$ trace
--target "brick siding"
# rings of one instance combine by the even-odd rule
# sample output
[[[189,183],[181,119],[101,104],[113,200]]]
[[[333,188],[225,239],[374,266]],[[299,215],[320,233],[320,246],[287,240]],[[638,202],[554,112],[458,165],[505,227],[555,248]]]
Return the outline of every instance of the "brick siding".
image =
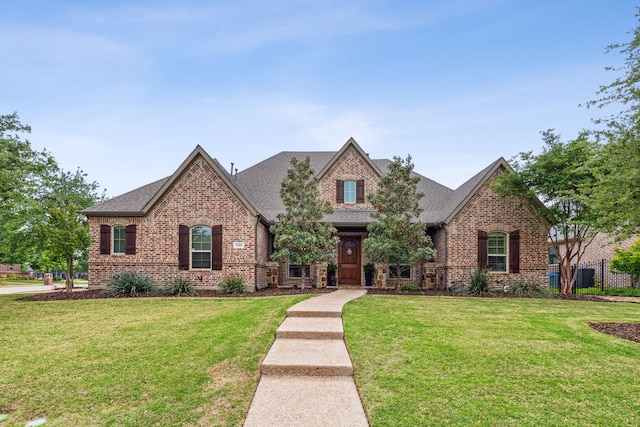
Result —
[[[447,237],[446,252],[445,279],[448,285],[455,281],[467,283],[472,272],[477,268],[478,252],[478,230],[509,233],[516,230],[520,230],[520,273],[490,273],[495,282],[504,285],[523,280],[532,280],[546,286],[547,272],[547,249],[546,245],[547,231],[534,208],[522,204],[522,200],[512,197],[504,197],[493,191],[491,187],[497,175],[506,171],[501,167],[471,198],[465,205],[445,227]],[[442,244],[439,240],[438,246],[441,251]],[[442,263],[442,258],[438,256],[438,262]]]
[[[186,277],[196,285],[218,285],[229,276],[236,275],[241,277],[249,287],[254,287],[256,274],[256,218],[230,189],[206,160],[198,155],[144,217],[89,217],[92,242],[89,251],[89,286],[103,286],[113,274],[126,269],[147,273],[156,283],[164,284],[179,276]],[[191,226],[200,225],[222,225],[223,235],[223,270],[196,270],[178,271],[178,228],[180,224]],[[116,225],[136,224],[136,255],[100,255],[99,245],[101,224]],[[266,266],[257,275],[261,285],[266,285]],[[267,264],[264,251],[257,251],[261,265]],[[244,248],[234,249],[234,242],[244,242]],[[264,240],[265,232],[263,228],[257,237]]]

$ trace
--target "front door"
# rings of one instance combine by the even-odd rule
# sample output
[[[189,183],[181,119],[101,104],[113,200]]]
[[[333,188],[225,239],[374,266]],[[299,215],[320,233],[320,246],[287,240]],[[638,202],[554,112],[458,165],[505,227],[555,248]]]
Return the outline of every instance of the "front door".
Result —
[[[361,285],[361,237],[341,237],[339,245],[339,258],[338,256],[339,270],[338,281],[339,285]]]

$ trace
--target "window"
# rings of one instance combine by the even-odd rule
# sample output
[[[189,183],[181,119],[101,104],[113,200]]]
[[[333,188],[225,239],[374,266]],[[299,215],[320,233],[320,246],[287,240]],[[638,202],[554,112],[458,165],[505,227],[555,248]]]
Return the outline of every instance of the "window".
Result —
[[[222,225],[206,226],[198,226],[190,227],[186,225],[179,225],[178,230],[178,270],[200,269],[223,270]]]
[[[407,265],[400,265],[399,267],[400,273],[399,277],[401,278],[399,279],[411,279],[411,266]],[[394,279],[398,278],[398,276],[396,266],[391,266],[390,264],[389,269],[389,277],[390,279]]]
[[[490,271],[507,272],[507,241],[505,233],[490,233],[488,236],[488,252],[487,269]]]
[[[301,278],[305,277],[306,278],[310,277],[310,266],[305,266],[293,264],[292,264],[290,265],[289,266],[289,277],[292,278]]]
[[[100,227],[100,232],[99,253],[103,255],[117,254],[136,255],[136,225],[132,224],[125,226],[117,225],[113,227],[107,224],[102,224]]]
[[[345,181],[344,186],[344,202],[347,203],[355,203],[356,201],[356,182],[354,181]]]
[[[559,261],[558,257],[555,252],[555,248],[551,247],[549,248],[548,249],[548,260],[549,264],[555,264],[559,263]]]
[[[113,254],[125,254],[125,226],[113,226]]]
[[[210,227],[204,226],[196,226],[191,229],[191,265],[193,269],[211,269],[212,232]]]
[[[359,180],[355,181],[351,180],[346,181],[340,180],[336,180],[336,203],[364,203],[365,201],[364,190],[365,192],[364,184],[364,180]]]

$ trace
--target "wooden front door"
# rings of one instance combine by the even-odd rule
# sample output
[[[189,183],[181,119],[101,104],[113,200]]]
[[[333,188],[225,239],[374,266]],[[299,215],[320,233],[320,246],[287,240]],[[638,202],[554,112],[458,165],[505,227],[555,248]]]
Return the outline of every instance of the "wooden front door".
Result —
[[[339,251],[338,262],[339,266],[338,285],[361,285],[361,238],[359,237],[341,237],[339,245]]]

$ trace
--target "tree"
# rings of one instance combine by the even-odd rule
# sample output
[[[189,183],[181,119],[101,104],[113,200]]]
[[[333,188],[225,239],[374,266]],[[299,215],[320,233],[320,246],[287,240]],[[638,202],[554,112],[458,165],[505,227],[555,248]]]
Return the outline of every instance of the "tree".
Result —
[[[418,219],[422,211],[419,207],[419,201],[425,194],[417,192],[417,184],[420,180],[419,176],[412,175],[413,165],[410,155],[405,159],[395,156],[393,162],[388,165],[388,172],[381,177],[376,193],[367,195],[369,200],[377,211],[371,214],[374,221],[369,224],[367,228],[369,234],[363,245],[365,253],[371,262],[392,265],[395,269],[396,278],[394,282],[396,289],[400,280],[401,265],[411,265],[420,260],[430,260],[435,258],[435,252],[431,239],[426,233],[426,224]]]
[[[633,36],[632,41],[608,46],[606,52],[616,51],[627,57],[621,67],[607,67],[607,71],[622,73],[612,82],[600,87],[598,92],[599,98],[587,103],[587,107],[596,107],[600,109],[609,106],[622,108],[616,113],[594,120],[595,124],[604,124],[606,128],[592,132],[599,140],[606,142],[605,147],[592,164],[598,183],[592,195],[592,205],[599,213],[598,228],[612,234],[619,240],[634,236],[640,233],[640,25],[631,32]],[[640,13],[635,15],[640,19]]]
[[[581,258],[596,232],[593,226],[597,216],[590,205],[590,194],[597,180],[589,166],[597,154],[599,147],[596,143],[591,141],[583,134],[574,140],[562,143],[559,136],[554,134],[552,129],[542,132],[544,144],[541,154],[535,155],[531,152],[521,153],[510,162],[516,174],[502,174],[497,179],[494,190],[502,195],[522,197],[525,203],[537,209],[549,231],[549,238],[559,259],[561,282],[561,293],[570,294],[576,277],[571,277],[571,266],[579,263]]]
[[[627,273],[631,275],[632,286],[636,288],[640,288],[640,238],[627,249],[614,248],[615,254],[610,263],[610,270],[615,273]]]
[[[74,260],[85,259],[87,255],[87,250],[91,240],[89,234],[87,218],[78,212],[95,204],[105,198],[98,194],[99,185],[95,182],[87,182],[85,173],[79,169],[74,172],[66,172],[62,170],[49,174],[47,181],[47,190],[38,201],[39,220],[32,226],[31,231],[37,240],[37,246],[39,250],[47,254],[50,260],[54,262],[64,262],[66,267],[66,292],[71,292],[73,287],[74,265]]]
[[[294,157],[291,161],[291,167],[287,170],[287,175],[281,183],[280,195],[284,204],[286,212],[277,215],[277,223],[270,227],[270,231],[275,235],[274,242],[275,252],[271,255],[274,260],[302,266],[303,274],[302,289],[305,282],[304,274],[305,268],[319,262],[327,262],[334,259],[338,240],[335,227],[330,223],[320,223],[321,219],[326,215],[333,212],[330,201],[320,198],[314,170],[311,166],[309,156],[303,162]]]
[[[9,115],[0,115],[0,262],[11,263],[24,263],[33,255],[32,250],[33,242],[30,235],[26,231],[25,225],[35,222],[35,200],[43,188],[43,176],[50,169],[57,169],[57,164],[51,155],[45,151],[39,152],[32,149],[29,141],[21,138],[22,134],[29,133],[31,128],[20,123],[18,115],[14,113]]]

